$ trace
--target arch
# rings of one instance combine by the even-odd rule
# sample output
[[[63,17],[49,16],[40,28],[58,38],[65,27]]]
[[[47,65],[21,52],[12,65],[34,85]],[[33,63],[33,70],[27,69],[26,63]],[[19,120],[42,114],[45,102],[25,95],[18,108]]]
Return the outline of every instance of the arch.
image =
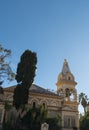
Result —
[[[70,90],[71,89],[67,88],[66,87],[65,92],[66,97],[70,97],[71,93],[70,94]]]
[[[62,74],[60,73],[58,76],[58,81],[62,80],[63,78]]]
[[[39,105],[39,101],[36,99],[32,99],[31,102],[31,107],[37,107]]]
[[[57,106],[57,102],[55,101],[53,101],[51,102],[52,106]]]
[[[77,93],[75,89],[73,88],[74,89],[70,88],[66,88],[65,91],[65,97],[69,99],[68,100],[72,101],[76,101],[77,99]]]
[[[45,108],[47,108],[47,101],[45,100],[41,100],[40,105],[41,105]]]
[[[67,73],[66,76],[67,76],[67,80],[71,80],[74,81],[74,77],[71,73]]]
[[[32,107],[35,108],[36,108],[36,102],[33,102]]]
[[[76,89],[72,89],[70,90],[73,96],[73,100],[77,100],[77,93]]]
[[[61,89],[63,88],[59,89],[57,93],[60,95],[58,96],[63,96],[63,89]]]

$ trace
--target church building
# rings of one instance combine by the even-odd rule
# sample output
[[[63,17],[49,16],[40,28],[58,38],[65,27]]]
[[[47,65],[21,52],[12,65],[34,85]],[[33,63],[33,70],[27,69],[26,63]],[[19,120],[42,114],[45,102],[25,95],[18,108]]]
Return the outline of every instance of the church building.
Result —
[[[31,108],[34,104],[34,106],[43,105],[47,108],[48,112],[48,116],[51,117],[57,117],[55,116],[60,115],[62,120],[62,130],[73,130],[73,127],[76,127],[77,129],[78,130],[79,128],[79,119],[78,106],[79,104],[77,98],[77,92],[76,87],[77,83],[73,74],[72,74],[67,61],[65,59],[63,65],[62,70],[59,74],[57,78],[56,87],[57,87],[56,92],[53,92],[43,88],[33,83],[29,90],[29,99],[28,103],[30,106]],[[10,87],[4,88],[4,100],[9,101],[11,104],[13,101],[13,94],[14,88],[17,86],[12,86]],[[3,107],[2,102],[0,104],[0,112],[2,111]]]

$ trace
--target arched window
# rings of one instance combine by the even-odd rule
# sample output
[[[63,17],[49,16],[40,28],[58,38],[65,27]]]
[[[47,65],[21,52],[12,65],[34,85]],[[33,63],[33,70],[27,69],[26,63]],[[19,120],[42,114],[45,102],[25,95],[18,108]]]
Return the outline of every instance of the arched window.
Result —
[[[70,94],[70,89],[66,88],[65,91],[66,97],[70,97],[71,93]]]
[[[71,77],[69,75],[68,80],[71,80]]]
[[[33,108],[37,107],[36,106],[36,102],[33,102]]]
[[[43,107],[45,110],[45,103],[43,103]]]

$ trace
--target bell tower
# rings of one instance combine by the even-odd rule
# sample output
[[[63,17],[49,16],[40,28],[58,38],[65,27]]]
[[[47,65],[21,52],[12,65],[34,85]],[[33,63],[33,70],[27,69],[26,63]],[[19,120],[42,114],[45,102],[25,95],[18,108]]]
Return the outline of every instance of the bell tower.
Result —
[[[77,83],[78,82],[76,82],[73,74],[71,72],[67,61],[65,58],[63,65],[61,73],[59,73],[56,85],[57,87],[57,92],[58,94],[62,99],[61,105],[62,104],[61,108],[62,124],[63,130],[68,130],[68,128],[73,129],[71,128],[76,127],[78,130],[79,126],[79,122],[78,111],[77,93],[76,87]]]
[[[65,58],[63,65],[62,71],[61,72],[58,76],[58,79],[56,84],[57,86],[57,92],[59,95],[64,97],[64,100],[72,102],[70,101],[77,101],[77,92],[75,87],[77,84],[73,75],[70,70],[67,60]]]

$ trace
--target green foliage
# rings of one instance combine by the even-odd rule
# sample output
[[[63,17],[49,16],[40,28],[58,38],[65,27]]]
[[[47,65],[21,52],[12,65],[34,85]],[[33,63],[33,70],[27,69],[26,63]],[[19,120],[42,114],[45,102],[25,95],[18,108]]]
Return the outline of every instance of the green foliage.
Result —
[[[5,110],[8,110],[8,112],[11,108],[11,104],[10,106],[9,102],[6,101],[5,104]]]
[[[40,105],[40,106],[36,108],[36,107],[31,108],[25,116],[21,119],[22,123],[22,125],[27,126],[28,129],[37,130],[38,129],[39,130],[41,128],[41,124],[44,124],[42,123],[47,122],[49,125],[49,130],[59,130],[61,126],[61,117],[59,115],[55,118],[49,118],[47,117],[48,113],[47,109],[45,109],[43,105]]]
[[[79,103],[81,103],[82,107],[83,105],[84,111],[86,114],[86,107],[88,102],[88,98],[86,94],[84,93],[80,93],[79,96]]]
[[[18,65],[16,77],[17,82],[22,84],[24,87],[28,87],[29,88],[33,82],[34,80],[36,68],[37,60],[36,53],[29,50],[26,50],[22,55],[20,59],[20,63]]]
[[[56,118],[47,118],[46,121],[49,125],[49,130],[59,130],[61,126],[61,117],[59,120],[56,116]]]
[[[30,109],[27,113],[22,119],[22,124],[29,127],[29,128],[32,127],[37,124],[41,125],[42,123],[46,121],[47,117],[47,109],[44,109],[43,106],[38,106],[40,107],[35,108],[37,107],[31,108]]]
[[[2,85],[2,83],[6,80],[10,81],[14,80],[15,76],[15,75],[12,70],[10,66],[10,63],[8,61],[9,56],[11,56],[11,50],[10,50],[3,48],[1,44],[0,45],[0,85]]]
[[[80,130],[85,130],[83,129],[88,130],[89,130],[89,112],[85,112],[87,113],[83,116],[82,114],[80,117]]]

